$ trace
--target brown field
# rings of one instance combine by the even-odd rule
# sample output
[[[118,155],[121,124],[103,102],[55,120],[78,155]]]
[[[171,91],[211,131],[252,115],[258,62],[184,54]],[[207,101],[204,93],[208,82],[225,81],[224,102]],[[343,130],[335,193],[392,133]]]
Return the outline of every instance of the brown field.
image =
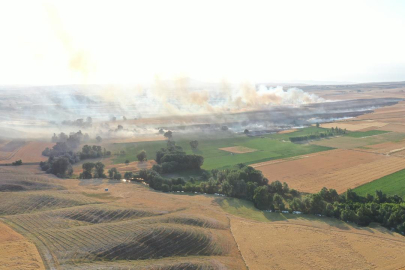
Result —
[[[361,147],[388,142],[397,142],[405,139],[405,134],[396,132],[390,132],[388,133],[361,138],[357,138],[346,136],[336,137],[328,139],[324,139],[316,141],[311,142],[311,144],[335,148],[346,149],[351,149]]]
[[[35,245],[29,241],[20,234],[16,232],[4,223],[0,222],[0,269],[45,269],[41,258]]]
[[[219,148],[219,150],[227,151],[228,152],[240,154],[243,153],[248,153],[257,151],[257,149],[248,148],[248,147],[239,146],[235,146],[233,147]]]
[[[342,129],[346,129],[349,131],[361,131],[367,129],[377,129],[383,127],[387,125],[387,123],[378,122],[372,121],[340,121],[342,122],[327,123],[319,125],[323,128],[333,128],[337,127]]]
[[[251,165],[262,171],[264,175],[271,182],[277,180],[288,183],[290,187],[300,191],[312,193],[320,191],[323,187],[334,188],[339,193],[345,192],[349,188],[354,188],[363,184],[405,168],[405,159],[352,150],[344,150],[338,149],[315,154],[293,160],[287,160],[271,161]]]
[[[12,152],[0,151],[0,164],[8,164],[20,159],[25,163],[45,161],[49,158],[42,155],[42,151],[47,147],[51,148],[55,143],[32,141],[13,147]]]
[[[249,269],[405,269],[405,263],[405,238],[398,234],[392,233],[382,227],[362,227],[352,226],[342,222],[326,218],[311,221],[297,219],[264,223],[231,217],[231,229],[244,259]]]

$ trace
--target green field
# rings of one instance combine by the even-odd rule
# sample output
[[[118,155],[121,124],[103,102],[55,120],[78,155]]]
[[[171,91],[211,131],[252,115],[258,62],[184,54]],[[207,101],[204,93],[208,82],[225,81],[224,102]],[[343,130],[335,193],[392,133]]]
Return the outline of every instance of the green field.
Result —
[[[251,164],[270,160],[284,158],[313,153],[321,151],[330,150],[331,148],[317,145],[299,144],[293,144],[287,139],[292,136],[302,135],[309,132],[315,132],[316,128],[310,127],[310,128],[287,134],[277,134],[264,137],[250,137],[243,135],[236,135],[225,138],[204,138],[199,140],[199,145],[197,150],[192,150],[189,144],[190,140],[195,139],[191,137],[188,139],[180,138],[175,140],[177,145],[181,146],[188,154],[197,154],[204,156],[204,164],[202,168],[208,170],[218,168],[230,167],[239,163]],[[132,161],[136,161],[136,156],[141,150],[145,150],[149,159],[154,159],[157,151],[161,148],[166,146],[166,141],[157,141],[153,142],[145,142],[133,143],[113,144],[111,150],[116,151],[121,150],[125,150],[126,154],[115,158],[113,163],[122,163],[126,160]],[[258,150],[254,152],[239,154],[235,154],[218,149],[228,147],[242,146]]]
[[[380,190],[389,195],[398,195],[405,199],[405,169],[404,169],[371,182],[358,187],[353,190],[360,195],[365,195],[368,193],[375,196],[375,190]]]
[[[371,131],[357,132],[351,132],[347,134],[347,136],[357,138],[367,137],[371,136],[378,135],[386,133],[390,132],[389,131],[377,130],[369,130]]]

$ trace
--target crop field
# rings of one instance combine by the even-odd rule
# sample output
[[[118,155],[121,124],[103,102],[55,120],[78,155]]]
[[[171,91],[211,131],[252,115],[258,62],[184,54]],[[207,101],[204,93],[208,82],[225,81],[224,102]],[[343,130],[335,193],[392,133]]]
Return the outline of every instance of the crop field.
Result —
[[[387,123],[374,121],[338,121],[340,122],[326,123],[319,125],[323,128],[333,128],[337,127],[342,129],[346,129],[349,131],[359,131],[371,128],[376,129],[383,127],[387,125]]]
[[[373,136],[359,138],[344,136],[332,138],[316,141],[311,142],[311,144],[316,145],[335,148],[347,149],[351,149],[361,147],[388,142],[398,142],[405,139],[405,133],[390,132],[382,134]]]
[[[2,150],[7,146],[0,147],[0,164],[9,164],[17,160],[21,160],[25,163],[30,163],[44,161],[48,159],[48,157],[43,156],[42,153],[43,150],[48,147],[51,148],[55,143],[41,142],[34,141],[28,142],[24,142],[18,141],[16,144],[13,140],[11,143],[13,143],[12,148],[8,147],[5,149],[12,149],[9,151]]]
[[[62,186],[65,190],[55,190],[53,186],[38,190],[28,190],[17,192],[0,192],[0,214],[4,222],[19,233],[25,236],[36,245],[46,268],[71,269],[112,269],[198,269],[244,269],[244,265],[238,253],[236,245],[230,231],[228,218],[209,207],[212,197],[166,194],[151,191],[141,184],[133,184],[105,181],[97,185],[88,184],[82,185],[87,180],[73,181],[53,178],[47,175],[39,174],[33,183],[38,183],[42,176],[44,183],[48,177],[48,185]],[[7,168],[5,173],[15,173],[17,168]],[[13,181],[23,181],[16,174]],[[22,177],[30,182],[26,172]],[[104,187],[108,187],[112,192],[104,192]],[[111,199],[102,198],[106,193]],[[166,268],[161,268],[163,264]]]
[[[193,150],[189,144],[189,140],[177,140],[176,144],[182,147],[189,154],[197,154],[204,156],[204,164],[202,168],[208,170],[212,169],[229,167],[241,163],[250,164],[275,159],[290,157],[328,150],[332,148],[322,146],[314,145],[294,144],[289,142],[289,137],[300,135],[309,134],[324,129],[308,128],[296,132],[285,134],[276,134],[265,137],[248,137],[243,135],[226,138],[214,139],[216,138],[199,140],[199,144],[197,149]],[[136,161],[136,156],[141,150],[145,150],[149,159],[154,159],[157,151],[161,148],[166,147],[166,141],[159,141],[157,142],[150,142],[127,144],[117,144],[111,145],[114,151],[125,150],[126,154],[115,158],[113,163],[123,163],[127,160],[132,161]],[[242,147],[241,149],[255,149],[258,151],[241,153],[235,154],[221,149],[231,147],[235,149]]]
[[[381,227],[364,228],[327,218],[322,218],[318,220],[289,219],[284,221],[264,222],[254,222],[246,219],[236,218],[231,218],[231,229],[249,269],[401,269],[405,267],[405,254],[403,250],[405,246],[405,238],[399,234],[393,233]]]
[[[339,193],[345,192],[349,188],[354,188],[356,187],[405,168],[405,160],[398,157],[392,157],[351,150],[337,149],[311,155],[293,160],[284,160],[266,162],[252,165],[254,167],[262,171],[264,175],[271,182],[277,180],[288,183],[290,187],[300,191],[312,193],[320,191],[323,187],[334,188]]]
[[[382,134],[387,133],[390,131],[376,130],[371,130],[367,131],[359,131],[348,133],[347,136],[357,138],[363,138],[371,136],[379,135]]]
[[[365,195],[368,193],[374,196],[376,190],[380,190],[389,195],[396,195],[400,196],[405,199],[405,170],[400,170],[400,171],[387,175],[376,180],[358,187],[354,191],[361,195]]]
[[[45,268],[42,262],[42,260],[35,245],[19,234],[4,223],[0,222],[0,269],[17,269],[40,270],[44,270]],[[15,262],[19,265],[17,266]]]

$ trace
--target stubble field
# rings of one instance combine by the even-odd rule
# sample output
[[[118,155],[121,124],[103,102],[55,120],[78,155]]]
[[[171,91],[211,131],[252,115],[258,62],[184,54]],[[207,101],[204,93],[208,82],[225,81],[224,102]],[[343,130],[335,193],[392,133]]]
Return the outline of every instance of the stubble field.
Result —
[[[282,182],[287,182],[290,187],[303,192],[314,193],[320,191],[323,187],[334,188],[339,193],[345,192],[349,188],[354,188],[358,186],[372,181],[381,177],[395,172],[405,168],[405,159],[352,150],[347,150],[338,149],[310,155],[294,160],[284,160],[266,162],[252,165],[254,167],[262,171],[264,175],[270,182],[278,180]]]

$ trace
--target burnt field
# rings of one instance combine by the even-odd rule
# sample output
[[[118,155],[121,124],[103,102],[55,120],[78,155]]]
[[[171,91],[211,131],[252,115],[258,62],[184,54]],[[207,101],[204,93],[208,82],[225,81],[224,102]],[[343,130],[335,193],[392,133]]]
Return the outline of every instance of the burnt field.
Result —
[[[378,98],[376,99],[364,99],[316,103],[298,106],[278,106],[265,110],[253,111],[238,113],[233,113],[207,116],[207,115],[194,116],[192,122],[187,121],[187,124],[179,125],[175,125],[175,120],[168,121],[172,125],[162,126],[162,128],[183,131],[203,130],[204,131],[223,130],[225,126],[235,132],[241,132],[245,129],[252,130],[254,134],[269,133],[291,128],[296,127],[308,126],[316,123],[331,122],[340,119],[344,119],[356,117],[365,114],[373,112],[377,108],[394,105],[403,100],[398,98]],[[178,122],[186,122],[186,117],[179,117]]]

